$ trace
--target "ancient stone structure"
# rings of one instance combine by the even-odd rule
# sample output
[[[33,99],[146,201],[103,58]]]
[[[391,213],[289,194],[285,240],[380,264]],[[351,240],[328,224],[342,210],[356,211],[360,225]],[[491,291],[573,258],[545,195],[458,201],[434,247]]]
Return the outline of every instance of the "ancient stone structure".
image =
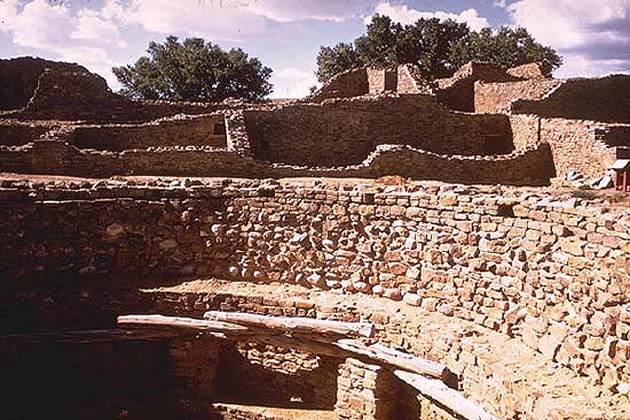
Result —
[[[630,155],[630,128],[626,104],[628,78],[558,80],[546,78],[536,63],[509,69],[471,62],[449,79],[427,82],[413,65],[395,70],[357,69],[339,75],[308,99],[280,104],[246,104],[234,101],[217,104],[130,101],[109,91],[101,78],[76,65],[23,59],[0,62],[0,144],[0,313],[0,353],[7,418],[86,418],[358,419],[629,419],[630,415],[630,214],[623,204],[543,186],[563,184],[564,176],[573,169],[592,179],[601,177],[616,158]],[[201,320],[209,311],[370,325],[370,334],[352,338],[359,349],[379,349],[381,356],[348,350],[334,333],[323,334],[326,343],[293,331],[269,334],[216,332],[198,327],[146,326],[136,329],[115,322],[125,314],[157,314]],[[443,366],[448,375],[436,377],[406,368],[400,361]],[[62,375],[72,386],[58,387]]]

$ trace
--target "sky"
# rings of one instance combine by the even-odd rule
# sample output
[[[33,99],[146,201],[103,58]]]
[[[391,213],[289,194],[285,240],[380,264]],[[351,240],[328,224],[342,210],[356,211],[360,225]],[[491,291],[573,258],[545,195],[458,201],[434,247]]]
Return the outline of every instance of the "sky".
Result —
[[[451,18],[466,23],[475,31],[485,27],[523,26],[540,42],[555,48],[564,58],[564,65],[554,73],[556,77],[599,76],[614,73],[630,73],[630,0],[294,0],[0,0],[0,57],[37,56],[53,60],[76,62],[103,76],[114,91],[121,88],[111,70],[112,66],[131,64],[144,54],[150,41],[162,42],[170,33],[180,37],[201,37],[226,49],[238,46],[273,69],[274,97],[302,97],[315,85],[316,54],[320,46],[352,41],[365,32],[365,27],[374,13],[384,14],[401,23],[411,23],[421,17]]]

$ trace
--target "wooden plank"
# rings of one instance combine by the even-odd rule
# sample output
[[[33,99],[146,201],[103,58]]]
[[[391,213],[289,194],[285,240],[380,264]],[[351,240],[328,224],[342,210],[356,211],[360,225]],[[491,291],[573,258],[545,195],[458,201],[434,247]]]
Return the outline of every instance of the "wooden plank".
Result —
[[[356,323],[293,317],[277,317],[245,313],[233,312],[209,311],[204,314],[204,318],[208,320],[225,322],[248,326],[252,326],[287,332],[306,333],[335,334],[356,337],[372,337],[374,329],[373,324],[369,323]]]
[[[427,378],[421,375],[401,370],[397,370],[393,372],[398,378],[407,383],[419,391],[422,395],[426,396],[439,403],[448,409],[467,420],[496,420],[496,418],[474,403],[464,397],[457,391],[449,387],[440,380]]]

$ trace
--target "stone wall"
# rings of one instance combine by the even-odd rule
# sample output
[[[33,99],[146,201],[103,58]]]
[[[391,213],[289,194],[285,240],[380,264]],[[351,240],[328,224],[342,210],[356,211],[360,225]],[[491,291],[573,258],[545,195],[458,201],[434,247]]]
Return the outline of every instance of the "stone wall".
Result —
[[[487,156],[454,156],[437,154],[399,145],[380,145],[361,164],[334,168],[323,168],[287,165],[260,161],[246,155],[240,150],[219,149],[210,147],[184,146],[165,147],[161,146],[126,150],[119,152],[80,149],[56,140],[48,141],[42,140],[22,146],[0,146],[0,171],[21,173],[54,174],[93,177],[98,176],[105,177],[116,175],[228,176],[253,178],[311,176],[376,178],[387,175],[399,175],[416,179],[487,184],[530,185],[547,185],[555,174],[551,153],[546,145],[505,155]]]
[[[512,101],[520,99],[531,100],[540,100],[553,89],[561,85],[563,81],[555,79],[533,79],[527,80],[510,82],[494,83],[479,81],[475,82],[474,87],[474,110],[478,113],[505,113],[510,112]]]
[[[403,94],[433,94],[433,88],[432,84],[422,77],[421,69],[417,65],[411,64],[404,64],[397,67],[397,83],[396,92]]]
[[[630,220],[626,211],[590,202],[504,188],[418,185],[405,192],[404,187],[355,187],[311,186],[251,182],[177,185],[169,187],[118,183],[118,188],[76,182],[69,186],[55,182],[48,185],[3,181],[1,276],[21,279],[38,273],[60,278],[78,274],[88,281],[95,272],[114,276],[142,274],[157,282],[164,275],[176,276],[216,274],[238,280],[264,279],[300,284],[317,289],[334,289],[382,296],[478,326],[519,340],[544,360],[589,379],[591,385],[614,393],[618,384],[630,381],[630,309],[627,304],[630,294]],[[524,401],[514,389],[510,401],[501,399],[501,407],[518,402],[525,413]],[[404,338],[391,331],[391,338],[404,344]]]
[[[282,407],[299,407],[303,409],[333,410],[336,398],[337,382],[337,369],[342,360],[321,356],[292,349],[255,343],[225,341],[222,345],[218,369],[217,381],[220,385],[217,390],[216,400],[226,403]]]
[[[339,373],[336,408],[339,420],[390,420],[396,418],[396,408],[399,396],[397,392],[396,379],[391,371],[387,370],[380,366],[366,363],[349,357],[339,368]]]
[[[248,133],[255,155],[262,160],[312,166],[341,166],[362,162],[378,144],[403,144],[435,153],[458,155],[486,155],[510,153],[513,149],[509,119],[502,115],[468,115],[449,112],[437,105],[432,97],[419,95],[409,96],[394,95],[375,98],[362,98],[327,101],[321,105],[307,104],[264,110],[246,112],[245,117]]]
[[[0,106],[0,117],[29,122],[33,120],[60,120],[77,124],[86,123],[144,122],[184,113],[189,114],[205,114],[221,110],[265,106],[264,104],[246,104],[238,102],[206,103],[173,103],[166,101],[139,101],[131,100],[112,93],[103,78],[75,64],[59,63],[36,59],[25,59],[25,62],[20,61],[17,67],[0,62],[0,77],[6,78],[9,87],[0,87],[5,93],[0,93],[7,97],[1,101],[7,102],[7,106]],[[25,85],[24,92],[14,90]],[[22,80],[16,85],[11,83],[17,79]],[[21,95],[30,95],[25,100]],[[10,63],[14,60],[6,60]]]
[[[326,99],[335,98],[343,98],[359,96],[367,94],[369,91],[368,77],[366,68],[359,68],[346,71],[335,75],[318,90],[303,100],[307,102],[320,102]]]
[[[548,143],[551,147],[557,175],[563,179],[571,168],[588,178],[592,179],[602,177],[616,159],[616,149],[605,141],[606,137],[603,127],[607,125],[591,121],[571,120],[559,118],[540,118],[540,137],[542,142]],[[596,136],[596,132],[601,133]]]
[[[0,123],[0,145],[14,146],[19,145],[24,145],[37,139],[52,128],[51,126],[47,125],[21,124],[13,122]]]
[[[37,58],[27,57],[21,57],[7,60],[0,60],[0,110],[11,110],[25,107],[33,95],[38,83],[39,78],[46,68],[64,71],[87,71],[84,67],[74,64],[50,61]]]
[[[367,68],[368,90],[368,94],[378,94],[386,92],[397,92],[397,72],[385,69],[381,69]]]
[[[630,115],[627,111],[630,107],[630,75],[614,75],[598,79],[567,79],[563,84],[540,100],[519,100],[514,102],[512,106],[512,113],[534,114],[549,118],[563,118],[611,122],[630,123]]]
[[[226,140],[224,120],[223,114],[205,115],[189,116],[181,115],[138,125],[125,124],[97,125],[84,125],[75,127],[73,145],[81,149],[89,148],[101,150],[120,151],[127,149],[132,149],[162,146],[190,145],[199,146],[226,147]]]
[[[514,146],[516,151],[521,151],[537,147],[541,143],[540,134],[540,118],[532,115],[510,115],[509,118],[512,129]]]
[[[543,70],[542,63],[538,62],[533,62],[516,66],[511,68],[506,71],[507,74],[516,77],[526,79],[538,79],[546,77]]]
[[[447,108],[458,111],[471,112],[475,112],[474,87],[474,83],[479,80],[490,82],[503,82],[519,80],[518,78],[507,74],[505,68],[495,64],[470,62],[459,69],[451,78],[439,79],[435,81],[437,97],[440,103],[444,104]]]

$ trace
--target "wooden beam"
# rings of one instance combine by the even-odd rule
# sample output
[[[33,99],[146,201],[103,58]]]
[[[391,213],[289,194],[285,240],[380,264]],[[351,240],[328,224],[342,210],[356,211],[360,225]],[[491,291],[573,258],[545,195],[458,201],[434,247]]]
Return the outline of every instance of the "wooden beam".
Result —
[[[428,397],[444,406],[448,409],[467,420],[497,420],[494,416],[490,414],[480,407],[464,397],[457,391],[446,386],[442,381],[434,379],[427,378],[421,375],[397,369],[394,373],[397,377],[417,390],[423,395]]]
[[[0,336],[0,344],[4,345],[9,344],[63,343],[86,344],[105,342],[133,340],[159,340],[171,338],[181,335],[171,331],[131,331],[123,329],[92,329],[90,330],[68,330],[41,332],[25,333],[17,333]]]
[[[117,317],[117,324],[124,326],[146,326],[167,327],[184,328],[217,332],[239,334],[244,334],[250,331],[249,328],[239,325],[222,322],[182,317],[175,317],[159,315],[126,315]]]
[[[427,360],[377,344],[369,346],[358,340],[342,339],[333,343],[338,347],[349,352],[361,355],[385,364],[400,368],[408,371],[437,378],[449,384],[453,383],[453,375],[445,365],[435,362]]]
[[[209,311],[204,314],[204,318],[208,320],[225,322],[248,326],[252,326],[294,333],[313,333],[345,335],[355,337],[372,337],[374,329],[373,324],[369,323],[356,323],[293,317],[277,317],[245,313],[233,312]]]

